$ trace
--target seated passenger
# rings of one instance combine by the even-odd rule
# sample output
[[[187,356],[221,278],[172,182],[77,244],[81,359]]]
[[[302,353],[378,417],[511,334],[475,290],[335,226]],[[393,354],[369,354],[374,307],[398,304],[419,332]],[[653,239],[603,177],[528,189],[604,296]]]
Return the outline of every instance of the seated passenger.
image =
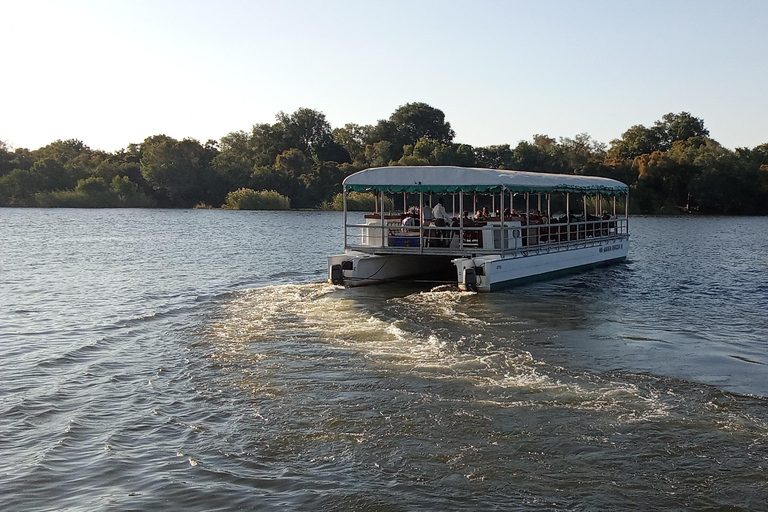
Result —
[[[419,225],[418,214],[418,209],[414,207],[411,207],[408,212],[408,213],[402,222],[402,226],[407,227],[414,227]]]

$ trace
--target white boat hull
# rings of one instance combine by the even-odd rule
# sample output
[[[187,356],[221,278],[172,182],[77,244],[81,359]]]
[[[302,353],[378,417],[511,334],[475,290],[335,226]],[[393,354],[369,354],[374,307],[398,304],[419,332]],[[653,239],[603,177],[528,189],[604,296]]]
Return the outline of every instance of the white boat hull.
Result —
[[[629,249],[629,238],[627,238],[593,242],[582,247],[570,247],[560,250],[555,249],[522,252],[511,255],[492,255],[469,258],[461,258],[453,260],[457,270],[459,289],[488,292],[534,278],[546,277],[555,274],[623,261],[627,256]]]
[[[350,251],[346,253],[329,256],[329,281],[349,287],[361,286],[402,279],[434,272],[442,267],[450,267],[450,258],[428,255],[394,254],[372,254],[354,251]],[[340,270],[342,275],[333,275]]]
[[[629,237],[600,241],[596,240],[561,248],[538,246],[526,251],[519,251],[504,255],[496,254],[450,259],[443,256],[416,254],[372,254],[355,251],[329,256],[329,281],[349,287],[373,284],[432,273],[446,266],[450,261],[455,267],[456,277],[459,289],[483,292],[489,292],[535,278],[543,278],[558,274],[625,260],[629,250]]]

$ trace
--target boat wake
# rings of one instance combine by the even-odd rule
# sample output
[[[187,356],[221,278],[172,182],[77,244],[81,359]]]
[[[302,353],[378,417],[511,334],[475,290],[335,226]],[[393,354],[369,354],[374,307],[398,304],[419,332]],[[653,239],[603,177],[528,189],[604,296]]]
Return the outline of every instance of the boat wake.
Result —
[[[634,422],[665,417],[673,406],[651,379],[637,379],[621,375],[597,375],[576,372],[536,359],[526,347],[529,337],[541,333],[525,320],[495,313],[492,308],[483,307],[485,298],[472,293],[439,288],[393,297],[367,295],[326,283],[270,286],[230,294],[202,333],[211,345],[210,356],[219,362],[233,365],[253,379],[280,372],[285,379],[300,378],[292,373],[299,367],[345,379],[353,378],[356,371],[375,372],[380,378],[393,381],[418,379],[422,386],[442,386],[451,383],[453,394],[459,386],[461,400],[468,397],[501,407],[561,407],[566,409],[612,411],[616,422]]]

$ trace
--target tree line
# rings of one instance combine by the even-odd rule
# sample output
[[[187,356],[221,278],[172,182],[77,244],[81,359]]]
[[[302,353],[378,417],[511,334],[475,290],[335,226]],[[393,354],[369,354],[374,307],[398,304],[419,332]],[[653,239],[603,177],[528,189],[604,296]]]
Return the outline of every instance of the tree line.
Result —
[[[85,207],[183,207],[228,205],[228,195],[245,190],[277,192],[294,208],[330,208],[345,176],[367,167],[397,165],[447,165],[603,176],[617,179],[629,185],[633,213],[675,213],[686,210],[720,214],[768,214],[768,143],[729,151],[709,136],[703,120],[686,112],[666,114],[652,126],[634,125],[608,144],[598,142],[585,133],[556,139],[539,133],[513,147],[508,144],[480,147],[454,142],[455,134],[442,111],[424,103],[408,103],[374,125],[347,124],[334,130],[321,112],[303,107],[292,114],[278,113],[275,122],[254,125],[250,131],[235,131],[216,141],[179,140],[158,134],[113,153],[91,149],[80,140],[58,140],[36,150],[9,147],[0,140],[0,206]]]

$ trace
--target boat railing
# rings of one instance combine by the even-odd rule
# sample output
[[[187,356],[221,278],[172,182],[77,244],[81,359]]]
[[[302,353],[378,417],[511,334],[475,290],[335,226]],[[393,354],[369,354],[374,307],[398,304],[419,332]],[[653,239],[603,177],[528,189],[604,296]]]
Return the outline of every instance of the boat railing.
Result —
[[[560,222],[542,222],[506,219],[490,219],[467,226],[455,221],[452,226],[437,226],[433,224],[414,226],[402,226],[402,216],[393,215],[382,218],[378,216],[366,216],[366,224],[348,223],[345,227],[345,249],[384,254],[406,253],[412,254],[460,255],[495,254],[526,255],[544,252],[562,251],[584,246],[601,244],[606,240],[624,239],[628,237],[628,220],[616,217]]]

